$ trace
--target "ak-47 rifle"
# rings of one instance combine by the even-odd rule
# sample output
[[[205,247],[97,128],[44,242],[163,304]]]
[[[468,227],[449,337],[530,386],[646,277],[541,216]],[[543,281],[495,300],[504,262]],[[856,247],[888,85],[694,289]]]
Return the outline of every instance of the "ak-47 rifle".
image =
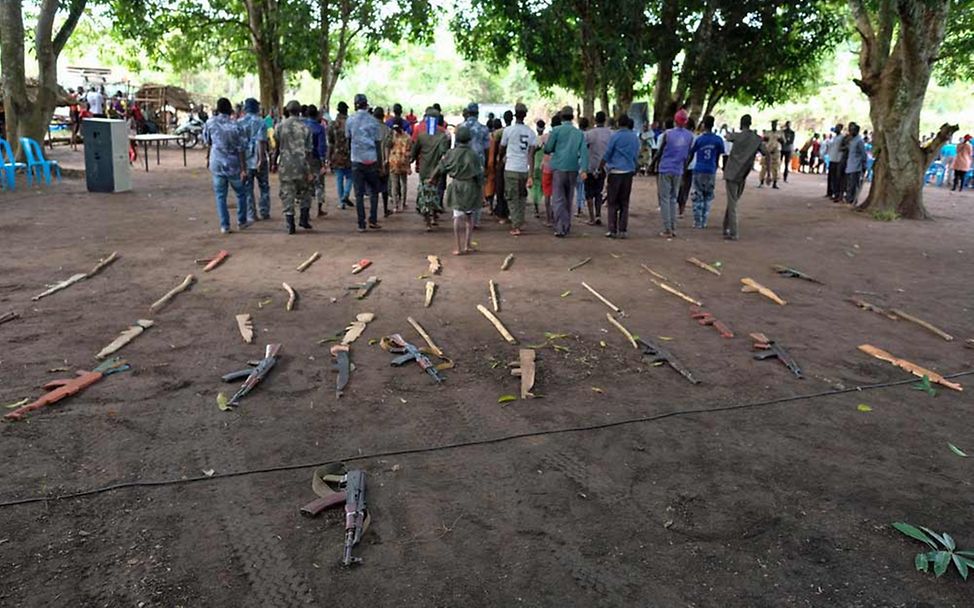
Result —
[[[415,346],[405,341],[399,333],[384,337],[382,341],[384,349],[392,353],[401,355],[392,360],[391,365],[398,367],[410,362],[415,361],[426,373],[430,375],[437,384],[442,383],[445,379],[439,372],[431,360]]]
[[[240,400],[245,396],[258,384],[263,380],[276,363],[278,358],[278,354],[283,345],[280,344],[268,344],[265,349],[265,356],[251,368],[229,373],[222,377],[223,382],[232,382],[241,378],[246,378],[241,386],[228,403],[228,405],[238,405]]]
[[[647,341],[641,338],[637,338],[637,342],[643,347],[642,355],[652,358],[652,363],[666,363],[693,384],[699,384],[700,380],[696,379],[688,368],[684,365],[678,359],[662,346],[651,341]]]
[[[43,388],[49,391],[35,401],[18,408],[4,415],[5,420],[15,421],[23,419],[30,412],[55,403],[81,392],[108,375],[129,370],[130,366],[122,359],[115,357],[105,361],[91,371],[78,371],[75,378],[54,380],[45,384]]]
[[[363,470],[358,469],[345,472],[344,465],[340,463],[334,463],[320,468],[315,471],[312,484],[313,490],[320,497],[301,508],[300,512],[307,517],[315,517],[326,509],[344,503],[345,507],[345,539],[341,563],[345,566],[361,563],[363,559],[352,556],[352,548],[359,543],[371,520],[366,503],[366,476]]]
[[[772,268],[779,275],[791,278],[795,278],[819,284],[824,284],[823,282],[812,277],[796,269],[782,265],[773,265]]]
[[[758,360],[764,360],[770,358],[776,358],[790,370],[797,378],[802,379],[803,377],[801,368],[792,356],[779,344],[761,333],[752,333],[750,338],[755,339],[754,348],[763,351],[753,357]]]

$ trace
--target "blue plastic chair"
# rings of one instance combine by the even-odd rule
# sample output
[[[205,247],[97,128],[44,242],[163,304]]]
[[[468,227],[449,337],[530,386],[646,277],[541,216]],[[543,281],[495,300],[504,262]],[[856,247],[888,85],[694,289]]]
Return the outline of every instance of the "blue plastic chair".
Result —
[[[15,190],[16,183],[15,177],[17,169],[26,169],[25,163],[15,162],[13,153],[9,143],[7,140],[0,138],[0,170],[2,170],[2,176],[7,189],[11,191]]]
[[[31,138],[23,137],[19,139],[27,161],[27,169],[28,183],[30,186],[35,178],[39,182],[42,174],[46,184],[51,184],[51,168],[55,170],[59,183],[61,180],[61,170],[57,161],[45,159],[40,144]]]

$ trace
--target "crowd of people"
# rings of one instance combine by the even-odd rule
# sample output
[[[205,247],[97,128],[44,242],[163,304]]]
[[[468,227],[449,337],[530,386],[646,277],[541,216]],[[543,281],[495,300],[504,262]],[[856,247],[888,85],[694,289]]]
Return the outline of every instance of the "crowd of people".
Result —
[[[329,170],[334,174],[339,210],[355,205],[357,231],[381,230],[379,200],[384,218],[408,209],[407,178],[414,170],[419,178],[414,203],[428,231],[438,227],[442,213],[451,213],[458,256],[472,251],[472,233],[489,217],[520,237],[526,229],[525,215],[531,211],[560,239],[570,235],[573,218],[583,218],[590,225],[601,225],[606,210],[607,238],[627,238],[633,178],[639,173],[657,174],[663,238],[674,238],[688,200],[692,200],[693,228],[706,229],[715,192],[717,168],[721,165],[729,199],[722,228],[725,239],[736,240],[739,236],[736,207],[757,154],[762,154],[761,186],[778,187],[779,169],[783,161],[785,182],[796,136],[788,124],[759,134],[751,129],[751,116],[743,117],[738,131],[725,128],[715,134],[713,116],[704,116],[698,126],[682,108],[661,129],[652,123],[636,134],[634,120],[626,115],[610,118],[603,112],[576,120],[574,108],[566,106],[546,120],[527,121],[528,108],[519,102],[499,118],[490,113],[482,123],[478,103],[466,105],[460,122],[449,126],[438,104],[428,107],[420,118],[396,103],[388,114],[382,107],[372,107],[365,94],[357,94],[352,109],[340,101],[334,120],[314,106],[290,101],[278,117],[274,111],[262,117],[259,103],[251,97],[235,109],[227,98],[220,98],[203,131],[222,233],[231,232],[227,200],[230,189],[237,195],[237,229],[271,218],[269,173],[278,172],[285,228],[290,235],[300,228],[311,230],[312,202],[317,208],[317,217],[328,215],[324,179]]]

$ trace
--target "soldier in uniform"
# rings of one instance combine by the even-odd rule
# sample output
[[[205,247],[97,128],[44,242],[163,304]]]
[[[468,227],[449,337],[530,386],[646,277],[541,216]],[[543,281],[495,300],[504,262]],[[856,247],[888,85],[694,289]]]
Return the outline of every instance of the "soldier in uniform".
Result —
[[[784,134],[777,129],[778,120],[771,120],[771,131],[765,130],[762,137],[767,153],[762,155],[759,189],[766,184],[771,184],[774,189],[778,189],[777,182],[781,160],[782,143],[784,142]]]
[[[312,157],[312,133],[301,117],[301,104],[293,99],[286,106],[284,112],[286,117],[279,125],[276,130],[278,145],[280,153],[279,162],[280,191],[288,234],[295,234],[294,207],[296,203],[300,205],[300,226],[308,230],[312,228],[309,221],[310,205],[310,197],[305,195],[312,179],[311,161]]]
[[[336,177],[336,186],[340,209],[344,209],[351,204],[349,197],[351,193],[351,165],[349,143],[345,130],[348,110],[348,105],[343,101],[337,104],[337,117],[329,126],[327,137],[327,146],[330,151],[330,166]]]
[[[456,248],[453,252],[454,256],[472,252],[471,240],[473,224],[473,214],[482,204],[482,196],[484,179],[484,166],[479,157],[470,147],[471,135],[470,130],[465,126],[460,126],[456,133],[456,147],[443,156],[430,176],[427,183],[432,186],[442,177],[449,175],[452,179],[446,194],[446,203],[453,211]]]
[[[324,128],[321,123],[321,116],[316,106],[312,104],[306,107],[304,111],[305,123],[308,127],[312,135],[312,157],[311,161],[312,181],[305,195],[310,198],[313,194],[317,207],[317,216],[319,217],[327,215],[326,207],[324,178],[327,159],[327,136]]]
[[[442,210],[441,191],[440,186],[445,176],[440,176],[441,181],[429,183],[439,162],[450,148],[450,141],[445,129],[440,125],[440,112],[428,107],[425,119],[414,127],[414,143],[411,150],[410,161],[415,162],[420,181],[417,191],[417,211],[423,215],[428,231],[437,224],[437,214]]]

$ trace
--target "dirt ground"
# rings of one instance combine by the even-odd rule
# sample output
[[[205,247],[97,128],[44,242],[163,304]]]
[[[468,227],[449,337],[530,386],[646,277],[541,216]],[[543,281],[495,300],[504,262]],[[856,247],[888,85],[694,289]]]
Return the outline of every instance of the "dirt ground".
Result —
[[[555,239],[532,217],[527,235],[515,239],[493,222],[477,233],[478,253],[455,259],[448,227],[427,235],[414,211],[387,219],[382,233],[355,234],[354,211],[335,210],[334,181],[328,181],[330,212],[309,234],[284,235],[274,183],[274,220],[221,237],[201,152],[192,152],[186,170],[176,150],[166,150],[161,165],[133,171],[133,192],[113,195],[88,194],[82,179],[0,195],[0,312],[19,311],[23,318],[0,326],[0,404],[40,395],[43,383],[97,365],[93,355],[138,318],[152,318],[157,324],[120,352],[132,367],[59,404],[0,427],[1,501],[69,492],[126,481],[174,479],[293,464],[770,399],[907,379],[909,375],[856,349],[866,342],[943,373],[974,369],[972,298],[974,194],[926,190],[936,221],[881,223],[825,200],[823,177],[798,175],[779,190],[745,190],[741,242],[722,241],[723,185],[719,185],[711,228],[660,240],[653,180],[637,178],[629,241],[602,239],[603,228],[576,225],[568,239]],[[646,423],[354,462],[367,471],[372,524],[356,551],[365,563],[348,571],[338,565],[343,537],[340,510],[307,520],[297,510],[312,497],[310,468],[150,488],[123,489],[82,498],[0,509],[0,606],[377,606],[954,607],[974,606],[974,587],[952,571],[941,579],[914,571],[913,556],[923,546],[890,529],[901,520],[950,532],[964,548],[973,548],[971,461],[952,454],[948,441],[974,455],[970,397],[942,389],[935,398],[904,385],[760,407],[673,417]],[[523,345],[544,342],[544,331],[571,335],[538,352],[537,399],[497,404],[519,387],[504,365],[518,354],[474,308],[488,302],[488,279],[500,285],[502,319]],[[396,332],[421,345],[405,317],[418,319],[457,364],[440,387],[415,366],[390,368],[391,356],[370,341]],[[703,382],[694,387],[671,369],[651,366],[606,320],[607,307],[581,287],[584,280],[626,311],[621,321],[635,333],[665,343]],[[231,413],[217,409],[220,375],[243,367],[273,341],[283,344],[282,359],[267,379]],[[326,339],[366,310],[377,316],[351,350],[356,369],[343,399],[336,400]],[[689,305],[653,286],[641,263],[672,278],[738,334],[728,341],[689,318]],[[858,290],[868,299],[922,316],[958,337],[948,343],[916,326],[857,309],[846,300]],[[807,372],[801,381],[775,361],[753,361],[748,333],[761,330],[787,347]],[[87,270],[113,250],[122,257],[99,275],[38,302],[30,301],[47,284]],[[444,266],[433,305],[423,308],[427,254],[439,254]],[[198,284],[153,316],[148,306],[191,272]],[[788,300],[787,307],[739,290],[741,277],[753,277]],[[824,281],[824,286],[775,275],[773,263],[793,265]],[[367,299],[357,301],[345,288],[373,274],[382,282]],[[240,312],[252,313],[258,338],[244,345],[233,319]],[[210,274],[193,262],[221,249],[232,257]],[[684,262],[690,256],[723,264],[720,278]],[[297,309],[286,313],[283,281],[300,292]],[[301,274],[294,268],[316,250],[323,258]],[[357,278],[349,270],[363,256],[375,265]],[[77,167],[82,156],[58,148],[54,156]],[[499,269],[509,252],[517,257],[508,272]]]

